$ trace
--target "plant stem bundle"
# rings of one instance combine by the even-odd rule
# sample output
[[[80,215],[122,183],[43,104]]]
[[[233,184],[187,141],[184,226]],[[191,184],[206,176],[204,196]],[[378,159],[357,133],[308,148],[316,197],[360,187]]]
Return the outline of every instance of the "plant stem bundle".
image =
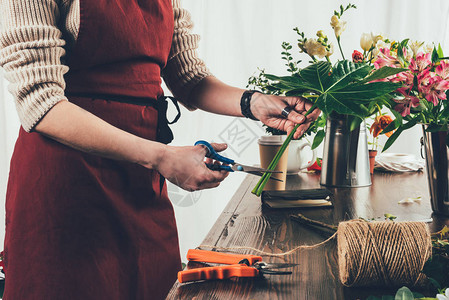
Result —
[[[288,146],[293,137],[294,134],[298,128],[301,124],[297,124],[294,128],[289,134],[284,142],[269,165],[267,169],[267,171],[273,171],[276,167],[278,163]],[[261,194],[266,184],[270,178],[272,174],[271,172],[265,172],[256,185],[252,191],[252,193],[259,197]],[[306,117],[309,113],[310,114],[316,107],[315,103],[306,113],[304,116]]]

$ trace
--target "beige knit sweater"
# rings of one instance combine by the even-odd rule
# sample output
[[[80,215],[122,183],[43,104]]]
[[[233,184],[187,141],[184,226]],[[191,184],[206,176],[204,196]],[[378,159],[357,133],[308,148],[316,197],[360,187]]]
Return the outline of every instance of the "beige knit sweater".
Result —
[[[79,0],[0,0],[0,64],[5,70],[5,77],[10,83],[8,90],[13,94],[21,123],[25,131],[31,131],[43,116],[59,101],[67,100],[64,94],[65,84],[63,75],[70,69],[64,64],[66,49],[72,47],[77,39],[80,21],[79,6]],[[162,74],[165,81],[172,93],[188,106],[188,96],[193,87],[202,79],[210,74],[203,61],[198,58],[196,53],[199,37],[190,33],[193,26],[188,12],[180,7],[179,0],[172,0],[174,10],[175,26],[172,46],[167,65]],[[68,37],[66,41],[62,38],[63,34]]]

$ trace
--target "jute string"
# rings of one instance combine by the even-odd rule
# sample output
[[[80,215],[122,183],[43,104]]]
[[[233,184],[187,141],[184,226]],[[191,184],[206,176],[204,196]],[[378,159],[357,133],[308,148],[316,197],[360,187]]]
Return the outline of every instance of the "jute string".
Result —
[[[425,281],[425,276],[420,272],[432,253],[431,235],[427,224],[423,222],[368,222],[361,220],[352,220],[339,223],[337,232],[325,241],[312,245],[303,245],[282,253],[268,253],[252,247],[221,247],[210,245],[201,245],[197,248],[206,248],[227,251],[249,250],[264,256],[280,257],[292,254],[300,250],[309,250],[317,248],[337,237],[337,245],[340,281],[346,286],[399,286],[403,285],[414,286],[422,285]]]

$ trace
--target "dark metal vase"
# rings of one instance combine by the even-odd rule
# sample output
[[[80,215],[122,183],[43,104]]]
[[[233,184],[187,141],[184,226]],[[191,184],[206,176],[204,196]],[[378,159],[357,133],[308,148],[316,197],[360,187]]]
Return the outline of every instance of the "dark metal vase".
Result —
[[[428,178],[429,190],[431,201],[432,210],[437,213],[443,214],[449,216],[449,171],[448,167],[449,153],[446,143],[448,131],[430,132],[425,132],[429,125],[423,125],[423,137],[421,140],[422,148],[424,148]]]
[[[371,185],[371,181],[367,140],[366,125],[364,121],[357,129],[350,131],[348,116],[344,115],[334,114],[328,117],[326,125],[326,133],[324,142],[322,168],[320,181],[321,185],[332,187],[361,187]]]

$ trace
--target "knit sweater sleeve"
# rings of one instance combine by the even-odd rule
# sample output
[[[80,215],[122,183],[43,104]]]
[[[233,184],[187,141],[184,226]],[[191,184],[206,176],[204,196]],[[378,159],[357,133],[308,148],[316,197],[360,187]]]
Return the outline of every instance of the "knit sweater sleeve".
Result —
[[[161,73],[167,86],[173,94],[179,100],[189,109],[196,109],[189,102],[189,95],[193,88],[204,78],[211,75],[203,60],[199,59],[196,50],[198,48],[199,36],[191,33],[193,25],[189,12],[180,6],[180,0],[173,0],[174,18],[174,31],[173,40],[168,60],[167,65]]]
[[[9,82],[8,89],[14,96],[19,117],[23,128],[30,132],[43,116],[58,102],[62,100],[67,100],[64,94],[65,82],[63,77],[69,68],[61,63],[61,58],[65,53],[63,47],[66,43],[62,38],[62,34],[57,25],[59,17],[59,6],[57,0],[41,0],[37,1],[21,0],[0,0],[0,15],[1,19],[0,38],[0,64],[5,70],[5,77]]]

